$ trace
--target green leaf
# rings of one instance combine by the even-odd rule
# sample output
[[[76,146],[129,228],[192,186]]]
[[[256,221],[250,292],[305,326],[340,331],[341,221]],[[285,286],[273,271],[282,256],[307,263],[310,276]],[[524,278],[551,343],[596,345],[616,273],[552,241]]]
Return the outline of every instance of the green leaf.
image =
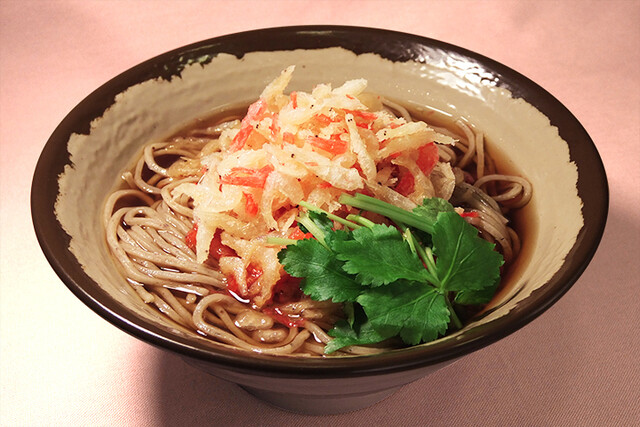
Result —
[[[382,335],[372,328],[370,323],[363,324],[358,334],[345,320],[339,320],[329,332],[333,339],[327,343],[324,350],[327,355],[344,347],[354,345],[359,345],[376,344],[390,337]]]
[[[356,312],[355,311],[354,303],[350,301],[348,301],[343,303],[343,311],[346,317],[346,320],[351,327],[355,326],[354,325]]]
[[[300,218],[306,218],[309,219],[325,234],[331,232],[333,228],[333,222],[329,219],[325,213],[314,211],[309,211],[301,215],[298,222],[298,226],[302,232],[307,233],[312,232],[301,222],[300,222]]]
[[[357,301],[362,305],[367,316],[373,327],[379,333],[385,336],[399,335],[406,344],[413,345],[427,341],[432,341],[445,333],[450,319],[450,313],[447,307],[445,296],[440,293],[432,286],[422,283],[400,281],[392,286],[366,289]]]
[[[342,269],[343,262],[337,259],[334,253],[323,246],[317,240],[311,239],[299,240],[296,245],[290,245],[279,252],[278,257],[286,272],[295,277],[303,278],[301,285],[303,292],[318,301],[331,300],[335,302],[354,301],[360,293],[361,287],[359,283]]]
[[[351,325],[348,321],[343,320],[339,320],[327,334],[335,338],[325,346],[325,353],[330,353],[346,346],[355,345],[361,345],[374,344],[383,341],[391,336],[383,335],[376,331],[368,320],[361,306],[357,304],[353,304],[354,312],[354,321]]]
[[[479,291],[492,287],[499,280],[500,268],[503,262],[502,256],[493,249],[494,245],[480,238],[477,229],[469,224],[455,212],[438,213],[437,221],[434,226],[433,241],[433,251],[437,259],[436,265],[437,269],[437,274],[441,282],[442,291]]]
[[[336,323],[330,334],[333,338],[325,348],[325,352],[330,353],[346,346],[372,344],[397,336],[410,345],[431,341],[446,333],[450,322],[460,323],[447,297],[451,291],[455,294],[455,304],[484,304],[490,300],[500,280],[499,269],[503,262],[502,256],[493,249],[493,245],[481,239],[476,229],[459,216],[447,201],[437,198],[425,199],[422,205],[409,212],[370,197],[361,195],[352,196],[344,195],[340,199],[356,207],[385,215],[392,220],[411,227],[408,237],[420,232],[422,245],[412,241],[416,246],[415,252],[397,228],[378,224],[347,230],[332,230],[333,222],[326,215],[308,207],[309,213],[301,214],[299,220],[314,230],[315,239],[307,239],[288,246],[279,253],[279,258],[286,271],[293,276],[303,278],[301,288],[310,298],[344,303],[346,319]],[[424,269],[423,261],[430,266],[431,272]]]
[[[358,281],[364,285],[378,286],[387,285],[400,279],[423,281],[429,277],[417,255],[411,251],[409,244],[404,240],[402,234],[394,227],[377,224],[370,228],[364,227],[351,231],[351,239],[337,239],[331,242],[330,246],[336,253],[337,258],[345,262],[343,269],[348,273],[356,275]]]
[[[457,292],[454,300],[456,304],[467,305],[483,305],[489,303],[493,297],[500,282],[500,280],[495,280],[497,281],[493,285],[483,289],[477,290],[464,290]]]
[[[455,212],[454,207],[447,201],[441,198],[433,197],[429,198],[425,198],[423,201],[423,204],[418,206],[413,209],[413,212],[423,218],[427,221],[431,223],[435,223],[437,221],[437,217],[440,212]]]
[[[423,203],[412,210],[413,214],[421,218],[422,221],[429,224],[435,224],[437,218],[437,214],[441,212],[454,212],[454,207],[447,201],[443,199],[435,197],[423,199]],[[433,230],[429,233],[419,229],[412,228],[413,233],[424,246],[432,246],[432,236]]]
[[[325,213],[314,211],[309,211],[308,214],[313,221],[323,232],[328,233],[332,233],[334,225],[332,221],[327,216]]]

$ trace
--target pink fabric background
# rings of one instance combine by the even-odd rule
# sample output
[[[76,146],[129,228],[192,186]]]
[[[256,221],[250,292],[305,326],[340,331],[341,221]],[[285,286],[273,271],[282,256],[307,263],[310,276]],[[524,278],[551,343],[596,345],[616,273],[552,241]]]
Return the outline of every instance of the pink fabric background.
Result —
[[[1,282],[0,309],[1,357],[0,425],[278,425],[307,426],[336,425],[524,425],[531,426],[638,425],[640,418],[639,318],[640,137],[640,1],[350,1],[346,0],[322,1],[52,1],[0,0],[0,191]],[[389,28],[435,38],[465,47],[504,63],[539,83],[568,107],[587,129],[601,153],[610,180],[611,200],[609,221],[601,246],[583,276],[559,303],[526,327],[511,336],[403,389],[378,405],[355,413],[326,417],[309,417],[283,412],[261,403],[234,385],[201,374],[178,358],[126,335],[94,314],[69,292],[48,265],[37,244],[30,220],[29,201],[30,182],[38,155],[57,124],[84,97],[113,76],[154,55],[202,39],[255,28],[302,24],[342,24]]]

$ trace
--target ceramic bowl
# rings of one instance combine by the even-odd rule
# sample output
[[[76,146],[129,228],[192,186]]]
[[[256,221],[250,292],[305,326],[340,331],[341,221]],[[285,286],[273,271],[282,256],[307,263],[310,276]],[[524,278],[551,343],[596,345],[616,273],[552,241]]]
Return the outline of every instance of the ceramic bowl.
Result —
[[[559,101],[535,83],[515,71],[492,60],[456,46],[418,36],[377,29],[328,26],[312,26],[265,29],[224,36],[189,45],[155,57],[115,77],[88,96],[62,121],[45,145],[35,172],[31,196],[33,221],[42,250],[60,278],[77,297],[106,320],[143,341],[179,355],[202,370],[240,385],[256,396],[282,408],[303,413],[337,413],[356,409],[375,403],[402,386],[514,332],[544,312],[574,284],[592,258],[602,234],[608,210],[608,187],[603,165],[594,144],[580,123]],[[363,77],[369,81],[368,90],[417,107],[428,105],[454,117],[465,116],[486,134],[492,148],[501,153],[503,165],[525,175],[533,184],[534,196],[522,214],[526,222],[522,255],[513,270],[507,287],[495,297],[484,314],[458,332],[431,343],[370,356],[327,358],[298,358],[252,353],[217,344],[180,329],[122,289],[122,281],[105,244],[100,221],[102,202],[143,142],[162,136],[218,107],[254,101],[266,84],[288,65],[297,65],[289,90],[309,90],[317,83],[341,84],[346,80]]]

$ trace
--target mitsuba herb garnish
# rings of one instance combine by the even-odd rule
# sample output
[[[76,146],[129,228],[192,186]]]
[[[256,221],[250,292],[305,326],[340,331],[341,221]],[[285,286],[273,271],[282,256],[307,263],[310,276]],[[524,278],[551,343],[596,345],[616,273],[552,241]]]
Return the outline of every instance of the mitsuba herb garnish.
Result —
[[[455,305],[473,305],[486,304],[494,294],[500,279],[500,267],[503,263],[502,255],[494,250],[494,245],[480,238],[476,229],[461,217],[447,201],[437,198],[428,198],[411,212],[371,197],[360,194],[352,196],[344,194],[339,198],[341,203],[363,210],[377,213],[388,218],[395,226],[374,223],[359,215],[350,215],[344,220],[303,202],[302,206],[309,210],[298,218],[299,227],[315,236],[289,244],[279,254],[279,260],[288,274],[302,279],[301,290],[314,300],[328,300],[344,304],[346,319],[338,321],[328,333],[334,338],[325,347],[325,353],[331,353],[345,346],[375,344],[397,336],[406,344],[413,345],[434,340],[443,335],[452,327],[463,327],[454,309]],[[333,223],[338,220],[344,228],[335,231]]]

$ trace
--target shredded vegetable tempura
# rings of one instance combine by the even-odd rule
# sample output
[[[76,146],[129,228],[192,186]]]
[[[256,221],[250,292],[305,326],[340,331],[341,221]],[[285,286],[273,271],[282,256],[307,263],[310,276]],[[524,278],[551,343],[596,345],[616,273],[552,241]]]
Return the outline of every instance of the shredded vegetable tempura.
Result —
[[[318,84],[311,93],[301,92],[284,93],[295,69],[291,66],[265,88],[258,100],[250,106],[242,121],[230,124],[205,152],[210,153],[200,158],[201,178],[197,183],[185,183],[175,189],[173,194],[185,194],[193,199],[195,220],[197,225],[196,244],[197,261],[201,263],[209,258],[210,244],[217,232],[222,245],[232,248],[239,255],[220,257],[219,268],[223,274],[234,281],[239,297],[248,298],[260,308],[271,299],[273,288],[284,273],[276,255],[281,248],[266,244],[266,236],[295,237],[300,232],[295,223],[299,202],[303,200],[329,212],[339,209],[338,197],[345,191],[367,192],[380,199],[406,209],[412,209],[426,197],[438,196],[448,200],[454,190],[455,178],[449,163],[439,161],[437,144],[454,144],[452,137],[438,133],[423,122],[409,122],[384,109],[381,98],[364,94],[367,82],[362,79],[349,81],[334,90],[329,84]],[[262,271],[258,278],[246,276],[251,269]]]

